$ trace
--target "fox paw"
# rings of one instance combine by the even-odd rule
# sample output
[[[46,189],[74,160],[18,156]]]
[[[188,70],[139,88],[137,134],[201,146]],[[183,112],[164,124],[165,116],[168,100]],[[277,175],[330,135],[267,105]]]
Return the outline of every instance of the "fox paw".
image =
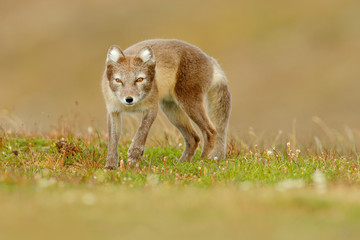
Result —
[[[128,161],[127,161],[129,165],[134,165],[138,162],[139,162],[142,156],[144,151],[143,152],[143,148],[137,147],[133,147],[128,150]]]
[[[106,164],[105,167],[105,169],[112,170],[116,170],[119,166],[119,164]]]
[[[118,168],[119,166],[119,164],[118,157],[108,157],[106,160],[105,169],[114,170]]]

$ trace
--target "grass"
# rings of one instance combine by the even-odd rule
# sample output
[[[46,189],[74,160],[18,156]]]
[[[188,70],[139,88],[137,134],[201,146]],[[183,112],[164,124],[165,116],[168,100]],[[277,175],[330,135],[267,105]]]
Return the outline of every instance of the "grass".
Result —
[[[303,184],[312,185],[315,172],[320,174],[328,184],[344,184],[351,185],[360,183],[359,164],[359,158],[351,155],[340,155],[335,152],[312,153],[309,149],[306,151],[292,148],[289,142],[285,148],[278,150],[274,148],[260,151],[256,145],[254,150],[240,150],[233,141],[230,142],[229,151],[226,159],[221,161],[206,159],[199,159],[200,151],[197,151],[192,163],[179,163],[178,160],[182,154],[183,148],[181,144],[175,147],[147,147],[142,160],[137,166],[130,168],[126,162],[129,143],[119,146],[120,160],[120,168],[116,171],[107,171],[103,169],[106,153],[106,143],[103,139],[95,137],[83,138],[61,138],[17,136],[2,137],[1,146],[1,155],[0,169],[2,185],[9,186],[20,184],[35,185],[45,179],[52,179],[55,184],[89,185],[120,184],[127,188],[145,187],[149,184],[163,185],[173,187],[181,187],[190,186],[206,188],[217,186],[228,186],[237,187],[248,184],[276,186],[282,181],[299,179]]]
[[[150,140],[151,144],[146,149],[142,162],[131,168],[126,163],[126,154],[130,141],[123,140],[119,148],[121,162],[119,170],[110,171],[104,170],[107,142],[101,134],[94,134],[84,137],[40,136],[3,134],[0,141],[0,239],[61,239],[65,238],[108,239],[137,239],[141,238],[176,239],[190,238],[203,239],[237,239],[241,236],[246,239],[266,238],[271,239],[341,239],[345,236],[349,239],[356,239],[360,231],[359,174],[359,159],[354,151],[342,153],[334,150],[302,147],[297,149],[290,143],[283,142],[272,149],[255,145],[250,149],[233,139],[229,141],[227,159],[220,161],[199,158],[200,151],[197,152],[192,163],[177,163],[184,147],[177,144],[170,146],[163,141]]]

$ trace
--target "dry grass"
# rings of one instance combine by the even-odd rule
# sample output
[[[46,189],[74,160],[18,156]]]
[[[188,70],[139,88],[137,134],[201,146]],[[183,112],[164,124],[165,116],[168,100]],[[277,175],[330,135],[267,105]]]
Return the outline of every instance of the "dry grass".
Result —
[[[127,136],[123,137],[119,148],[121,164],[119,170],[107,171],[103,169],[106,153],[106,134],[92,129],[80,134],[57,128],[47,135],[38,135],[24,132],[15,134],[10,131],[2,132],[0,146],[0,236],[5,239],[76,239],[83,237],[90,239],[111,239],[119,237],[123,239],[170,239],[194,238],[199,239],[237,239],[241,237],[248,239],[266,238],[271,239],[340,239],[345,235],[350,239],[356,239],[359,233],[357,224],[360,217],[360,207],[358,203],[360,178],[358,153],[344,142],[345,136],[331,130],[321,138],[327,141],[315,143],[310,139],[304,143],[293,137],[288,139],[278,136],[271,140],[265,139],[251,131],[244,137],[229,136],[227,159],[220,161],[200,159],[198,151],[192,163],[177,163],[183,149],[178,134],[171,134],[171,130],[165,130],[165,137],[157,136],[149,139],[143,160],[139,165],[131,168],[126,163],[126,152],[130,142]],[[346,142],[357,145],[358,140],[355,133],[353,142]],[[18,225],[22,226],[18,232]]]

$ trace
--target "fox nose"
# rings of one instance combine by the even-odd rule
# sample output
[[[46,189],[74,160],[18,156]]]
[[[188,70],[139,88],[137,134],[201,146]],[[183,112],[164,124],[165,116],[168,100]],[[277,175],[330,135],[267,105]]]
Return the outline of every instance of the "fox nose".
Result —
[[[127,97],[126,97],[125,101],[128,103],[132,103],[133,102],[133,98],[129,96]]]

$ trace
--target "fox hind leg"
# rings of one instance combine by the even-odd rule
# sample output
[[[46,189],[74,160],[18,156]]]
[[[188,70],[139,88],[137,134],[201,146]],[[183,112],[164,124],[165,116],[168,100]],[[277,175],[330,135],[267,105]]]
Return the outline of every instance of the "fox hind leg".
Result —
[[[182,162],[191,160],[199,143],[200,139],[197,134],[193,128],[191,123],[188,117],[184,111],[173,101],[161,101],[159,105],[172,124],[176,126],[181,133],[184,139],[184,143],[185,147],[184,151],[179,161]]]
[[[196,123],[202,133],[203,137],[204,143],[201,156],[203,158],[208,156],[214,147],[216,137],[217,133],[215,129],[210,121],[206,112],[205,105],[202,101],[195,101],[190,103],[193,103],[191,104],[184,104],[183,107],[188,116]]]
[[[226,84],[222,83],[218,83],[210,88],[207,95],[208,110],[211,120],[214,125],[217,132],[217,135],[214,148],[210,155],[211,158],[223,159],[226,154],[226,145],[227,131],[230,114],[231,106],[231,95]]]

